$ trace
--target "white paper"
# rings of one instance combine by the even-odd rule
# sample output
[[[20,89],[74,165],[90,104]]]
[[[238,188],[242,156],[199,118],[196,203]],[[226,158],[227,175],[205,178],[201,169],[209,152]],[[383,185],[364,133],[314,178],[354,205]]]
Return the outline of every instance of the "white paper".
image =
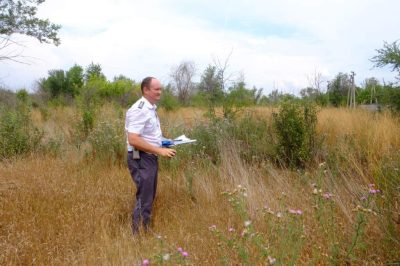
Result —
[[[198,140],[192,139],[190,139],[184,135],[182,135],[178,137],[173,140],[174,144],[175,145],[179,145],[183,144],[192,143],[196,142]]]

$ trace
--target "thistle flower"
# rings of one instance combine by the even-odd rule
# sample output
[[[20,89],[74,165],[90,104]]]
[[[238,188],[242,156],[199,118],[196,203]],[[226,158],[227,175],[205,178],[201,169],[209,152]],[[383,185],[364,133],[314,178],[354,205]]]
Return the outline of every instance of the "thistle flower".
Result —
[[[183,257],[187,257],[188,255],[189,254],[185,251],[184,251],[181,253]]]
[[[375,194],[380,193],[380,190],[378,189],[370,189],[369,192],[371,194]]]
[[[178,252],[182,253],[183,251],[184,250],[180,247],[178,247],[177,251],[178,249]]]
[[[299,215],[303,214],[302,213],[302,211],[300,209],[296,210],[292,209],[287,210],[290,212],[288,213]]]
[[[334,195],[328,192],[327,192],[323,194],[323,197],[328,200]]]
[[[144,259],[142,263],[144,265],[142,266],[146,266],[150,264],[150,263],[148,259]]]

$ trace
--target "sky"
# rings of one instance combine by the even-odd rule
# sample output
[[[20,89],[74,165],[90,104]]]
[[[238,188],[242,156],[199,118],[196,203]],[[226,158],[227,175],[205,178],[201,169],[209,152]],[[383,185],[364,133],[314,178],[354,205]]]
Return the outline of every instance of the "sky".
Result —
[[[137,81],[149,76],[157,77],[164,84],[169,83],[171,70],[184,61],[193,61],[197,67],[195,81],[199,80],[206,67],[218,61],[223,62],[229,57],[227,72],[233,81],[243,76],[248,87],[263,88],[266,95],[275,89],[288,93],[298,94],[301,89],[310,85],[309,78],[320,72],[324,81],[328,81],[340,72],[345,73],[356,72],[355,81],[359,86],[369,76],[385,82],[395,81],[396,74],[391,71],[390,67],[374,68],[370,59],[377,54],[376,49],[382,48],[384,41],[391,43],[400,39],[400,15],[400,1],[396,0],[250,0],[243,1],[225,0],[94,0],[47,0],[39,6],[38,15],[62,26],[59,34],[61,46],[40,43],[35,39],[18,35],[11,36],[22,45],[8,48],[23,55],[24,64],[0,60],[0,85],[13,90],[24,88],[31,92],[35,90],[37,80],[47,76],[48,71],[54,69],[67,70],[75,64],[85,67],[92,63],[100,64],[106,77],[111,80],[115,76],[122,74]]]

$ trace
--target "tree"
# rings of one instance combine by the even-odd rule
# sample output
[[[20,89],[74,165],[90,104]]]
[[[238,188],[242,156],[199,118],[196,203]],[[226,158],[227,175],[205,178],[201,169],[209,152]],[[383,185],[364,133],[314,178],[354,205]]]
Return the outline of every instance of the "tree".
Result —
[[[396,41],[391,44],[384,42],[384,47],[376,50],[378,54],[371,59],[371,61],[375,63],[374,67],[383,67],[387,65],[389,65],[392,67],[392,71],[398,71],[398,77],[400,80],[400,43],[396,43],[399,41]]]
[[[190,61],[184,61],[175,68],[171,72],[172,83],[174,88],[177,92],[178,98],[181,104],[187,105],[190,94],[194,88],[194,84],[192,80],[195,75],[196,70],[194,62]]]
[[[94,64],[93,62],[86,68],[85,75],[85,81],[87,82],[91,80],[92,79],[100,79],[105,81],[106,79],[105,75],[102,73],[102,69],[100,64]]]
[[[79,94],[79,92],[83,86],[83,68],[76,64],[74,66],[69,69],[66,73],[67,87],[66,93],[73,95],[71,96],[75,96]]]
[[[18,43],[12,40],[10,36],[13,34],[20,34],[34,37],[42,43],[52,43],[57,46],[60,44],[60,40],[57,34],[61,26],[52,23],[47,19],[40,19],[36,17],[37,10],[37,6],[43,3],[46,0],[0,0],[0,50],[6,49],[11,45],[19,45]],[[19,61],[15,59],[21,55],[11,52],[0,55],[0,60],[8,60]]]
[[[328,92],[330,103],[337,107],[341,106],[346,104],[346,103],[348,92],[352,84],[350,78],[348,74],[340,73],[333,79],[333,80],[329,82],[328,89],[327,94]]]
[[[213,106],[223,98],[223,91],[221,87],[221,84],[219,74],[217,71],[216,67],[214,66],[209,65],[204,71],[199,84],[198,88],[200,92],[205,94],[207,99],[208,100],[210,105]]]

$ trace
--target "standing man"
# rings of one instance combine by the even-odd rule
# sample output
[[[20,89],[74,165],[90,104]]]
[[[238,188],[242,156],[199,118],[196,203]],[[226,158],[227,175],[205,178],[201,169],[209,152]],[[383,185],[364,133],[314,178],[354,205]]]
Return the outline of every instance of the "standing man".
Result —
[[[145,230],[149,228],[153,202],[156,194],[158,166],[158,155],[170,158],[174,157],[176,153],[175,149],[161,148],[162,134],[159,119],[156,112],[156,104],[160,99],[162,91],[161,83],[155,77],[146,77],[141,84],[142,97],[126,112],[125,130],[127,135],[128,156],[127,158],[129,170],[137,189],[136,196],[136,202],[132,216],[132,226],[133,234],[138,233],[142,221]]]

